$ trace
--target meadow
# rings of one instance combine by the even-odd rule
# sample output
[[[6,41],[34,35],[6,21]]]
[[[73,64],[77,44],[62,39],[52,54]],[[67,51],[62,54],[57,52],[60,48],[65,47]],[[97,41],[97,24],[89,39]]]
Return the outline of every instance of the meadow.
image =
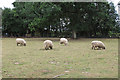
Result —
[[[53,42],[54,46],[52,50],[45,50],[44,48],[43,41],[47,39],[48,38],[23,38],[26,40],[27,44],[27,46],[17,46],[16,43],[16,38],[2,38],[2,77],[5,78],[117,78],[118,76],[118,39],[112,39],[92,38],[83,38],[75,40],[69,39],[69,43],[67,46],[61,45],[59,43],[59,39],[57,38],[51,38],[51,39]],[[106,48],[105,50],[92,50],[91,47],[91,41],[93,40],[100,40],[105,44]]]

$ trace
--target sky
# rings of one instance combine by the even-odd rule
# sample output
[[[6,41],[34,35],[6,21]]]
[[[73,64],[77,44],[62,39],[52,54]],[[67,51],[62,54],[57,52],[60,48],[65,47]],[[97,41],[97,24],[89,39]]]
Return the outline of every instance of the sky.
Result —
[[[1,0],[0,3],[0,7],[4,8],[5,7],[10,8],[14,8],[12,4],[15,0]],[[117,5],[120,0],[109,0],[107,1],[112,1],[114,3],[116,11],[118,12],[118,6]]]

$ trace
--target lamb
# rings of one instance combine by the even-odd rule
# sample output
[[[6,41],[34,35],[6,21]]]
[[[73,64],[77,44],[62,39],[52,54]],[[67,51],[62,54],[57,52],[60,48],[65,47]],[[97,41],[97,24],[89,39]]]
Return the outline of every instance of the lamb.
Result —
[[[26,46],[26,41],[25,40],[21,38],[17,38],[16,40],[17,44],[17,47],[20,43],[20,46]]]
[[[53,49],[53,44],[51,40],[45,40],[44,42],[45,48],[46,50],[51,49]]]
[[[61,38],[60,40],[60,44],[68,45],[66,44],[68,44],[68,40],[65,38]]]
[[[92,49],[96,50],[95,49],[95,48],[99,49],[103,48],[101,49],[105,49],[105,46],[103,42],[99,41],[93,41],[91,43],[92,45]]]

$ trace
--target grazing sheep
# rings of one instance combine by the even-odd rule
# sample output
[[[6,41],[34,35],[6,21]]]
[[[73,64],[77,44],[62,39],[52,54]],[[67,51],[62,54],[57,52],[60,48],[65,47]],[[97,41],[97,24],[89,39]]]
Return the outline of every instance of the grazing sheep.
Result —
[[[20,43],[21,46],[26,46],[26,41],[25,40],[21,38],[17,38],[16,40],[17,44],[17,47]]]
[[[92,49],[96,50],[95,49],[95,48],[99,49],[103,48],[101,49],[105,49],[105,46],[103,42],[99,41],[93,41],[91,43],[92,45]]]
[[[68,45],[66,44],[68,44],[68,40],[65,38],[61,38],[60,40],[60,44]]]
[[[44,42],[45,48],[46,50],[51,49],[53,48],[53,44],[51,40],[45,40]]]

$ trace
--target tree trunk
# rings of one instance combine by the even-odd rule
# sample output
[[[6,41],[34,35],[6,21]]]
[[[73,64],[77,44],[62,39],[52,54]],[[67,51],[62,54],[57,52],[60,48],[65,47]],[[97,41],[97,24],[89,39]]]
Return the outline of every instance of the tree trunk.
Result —
[[[76,36],[76,31],[74,29],[73,34],[73,39],[74,39],[78,38]]]

